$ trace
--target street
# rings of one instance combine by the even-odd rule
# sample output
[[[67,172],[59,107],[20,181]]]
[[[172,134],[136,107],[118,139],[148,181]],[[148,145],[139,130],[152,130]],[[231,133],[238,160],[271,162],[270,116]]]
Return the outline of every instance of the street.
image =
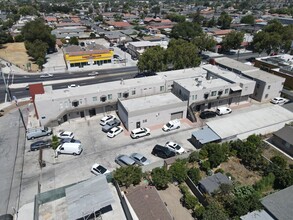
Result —
[[[63,82],[53,85],[53,89],[68,88],[66,87],[72,83],[64,82],[64,80],[69,79],[75,79],[87,77],[89,73],[93,71],[87,71],[89,72],[67,73],[62,73],[54,74],[53,77],[44,78],[40,78],[40,75],[33,76],[31,75],[15,75],[12,81],[12,76],[7,80],[7,84],[11,85],[13,80],[13,84],[20,83],[31,83],[43,81],[63,80]],[[77,81],[74,82],[74,84],[83,85],[88,85],[107,82],[123,79],[128,79],[132,78],[136,75],[137,71],[137,67],[127,67],[123,68],[113,69],[100,70],[98,76],[93,79],[90,76],[88,80]],[[12,98],[14,96],[18,98],[22,98],[29,97],[29,91],[24,88],[17,89],[10,89],[11,94]],[[0,103],[5,102],[5,87],[2,79],[0,82]]]

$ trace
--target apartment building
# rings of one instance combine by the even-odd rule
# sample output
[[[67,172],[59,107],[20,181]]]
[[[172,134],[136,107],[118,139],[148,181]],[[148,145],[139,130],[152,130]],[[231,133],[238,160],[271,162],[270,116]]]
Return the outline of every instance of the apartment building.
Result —
[[[208,72],[198,77],[193,80],[187,79],[175,80],[173,87],[173,93],[183,100],[187,101],[194,111],[201,111],[207,109],[215,108],[219,106],[229,105],[234,104],[239,104],[242,102],[248,101],[249,97],[254,91],[255,83],[254,81],[243,77],[241,77],[234,73],[209,64],[208,65],[201,66]]]
[[[261,70],[257,68],[226,57],[216,58],[215,61],[216,65],[226,69],[243,76],[256,82],[256,85],[253,93],[250,97],[258,101],[263,102],[271,100],[272,98],[280,96],[285,80],[285,78],[274,75]]]
[[[293,89],[293,56],[288,54],[284,54],[282,55],[270,56],[266,57],[256,58],[255,63],[255,67],[257,67],[263,70],[286,79],[284,85]]]

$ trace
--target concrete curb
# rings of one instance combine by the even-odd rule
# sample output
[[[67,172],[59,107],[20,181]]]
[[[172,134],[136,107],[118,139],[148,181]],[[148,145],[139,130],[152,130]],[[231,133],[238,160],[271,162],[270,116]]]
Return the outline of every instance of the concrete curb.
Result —
[[[84,77],[82,78],[78,78],[62,80],[43,81],[28,83],[23,83],[13,84],[9,85],[10,90],[11,89],[15,89],[24,88],[30,84],[36,84],[41,83],[45,86],[55,84],[63,83],[68,82],[68,83],[71,82],[82,81],[92,79],[96,78],[94,77]]]

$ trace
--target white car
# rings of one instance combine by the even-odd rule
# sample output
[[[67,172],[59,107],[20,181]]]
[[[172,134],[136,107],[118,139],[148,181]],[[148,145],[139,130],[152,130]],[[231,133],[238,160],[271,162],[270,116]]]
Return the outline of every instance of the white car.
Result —
[[[69,88],[74,88],[79,87],[81,86],[74,84],[72,84],[67,87]]]
[[[88,76],[96,76],[100,74],[96,71],[92,71],[94,72],[88,73]]]
[[[170,150],[176,153],[177,154],[182,154],[186,152],[185,149],[178,144],[171,141],[167,142],[166,141],[165,147],[166,147]]]
[[[101,165],[97,163],[96,163],[92,166],[91,171],[92,173],[96,175],[102,175],[100,174],[106,175],[110,173],[110,171],[108,169]]]
[[[150,129],[148,128],[139,128],[132,130],[130,136],[134,139],[141,138],[139,137],[149,136],[150,134]]]
[[[58,135],[58,138],[63,139],[73,139],[74,137],[74,136],[73,132],[66,131],[62,131],[64,132],[60,132]]]
[[[107,124],[107,122],[109,122],[115,119],[116,117],[113,115],[108,115],[104,117],[100,120],[100,125],[102,125],[103,126]]]
[[[274,104],[282,105],[288,102],[289,102],[289,100],[281,97],[276,97],[274,98],[270,101],[270,102]]]
[[[40,75],[40,78],[46,78],[53,77],[53,74],[52,74],[46,73],[48,74],[44,74]]]
[[[107,136],[111,138],[115,137],[116,136],[122,132],[123,132],[123,128],[120,126],[116,126],[118,127],[113,127],[108,133],[107,131]]]

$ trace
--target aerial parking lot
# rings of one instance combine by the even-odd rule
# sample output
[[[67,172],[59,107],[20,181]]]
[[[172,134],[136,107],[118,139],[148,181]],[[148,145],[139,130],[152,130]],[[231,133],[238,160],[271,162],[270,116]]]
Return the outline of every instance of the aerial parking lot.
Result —
[[[93,164],[97,163],[102,165],[111,171],[115,170],[119,165],[115,162],[115,158],[122,153],[129,156],[133,153],[139,153],[146,157],[152,163],[164,160],[151,154],[153,148],[156,144],[165,145],[169,140],[177,143],[187,151],[191,151],[196,150],[192,144],[188,141],[194,128],[200,124],[198,123],[193,124],[186,119],[181,119],[181,128],[167,132],[162,131],[163,124],[158,126],[150,127],[151,131],[149,136],[136,139],[132,139],[129,132],[121,125],[124,129],[123,132],[112,138],[107,137],[107,133],[103,132],[100,123],[100,119],[106,115],[101,114],[87,119],[77,119],[64,123],[59,126],[52,128],[55,135],[62,131],[69,131],[74,133],[74,139],[80,140],[83,150],[81,154],[76,156],[64,154],[56,155],[55,151],[51,148],[47,148],[43,150],[43,160],[47,165],[41,169],[42,183],[42,192],[76,182],[87,179],[95,175],[90,171]],[[39,151],[30,151],[30,144],[41,139],[48,139],[48,137],[43,138],[27,141],[26,146],[26,162],[27,172],[25,172],[26,178],[37,178],[36,170],[39,170]]]

